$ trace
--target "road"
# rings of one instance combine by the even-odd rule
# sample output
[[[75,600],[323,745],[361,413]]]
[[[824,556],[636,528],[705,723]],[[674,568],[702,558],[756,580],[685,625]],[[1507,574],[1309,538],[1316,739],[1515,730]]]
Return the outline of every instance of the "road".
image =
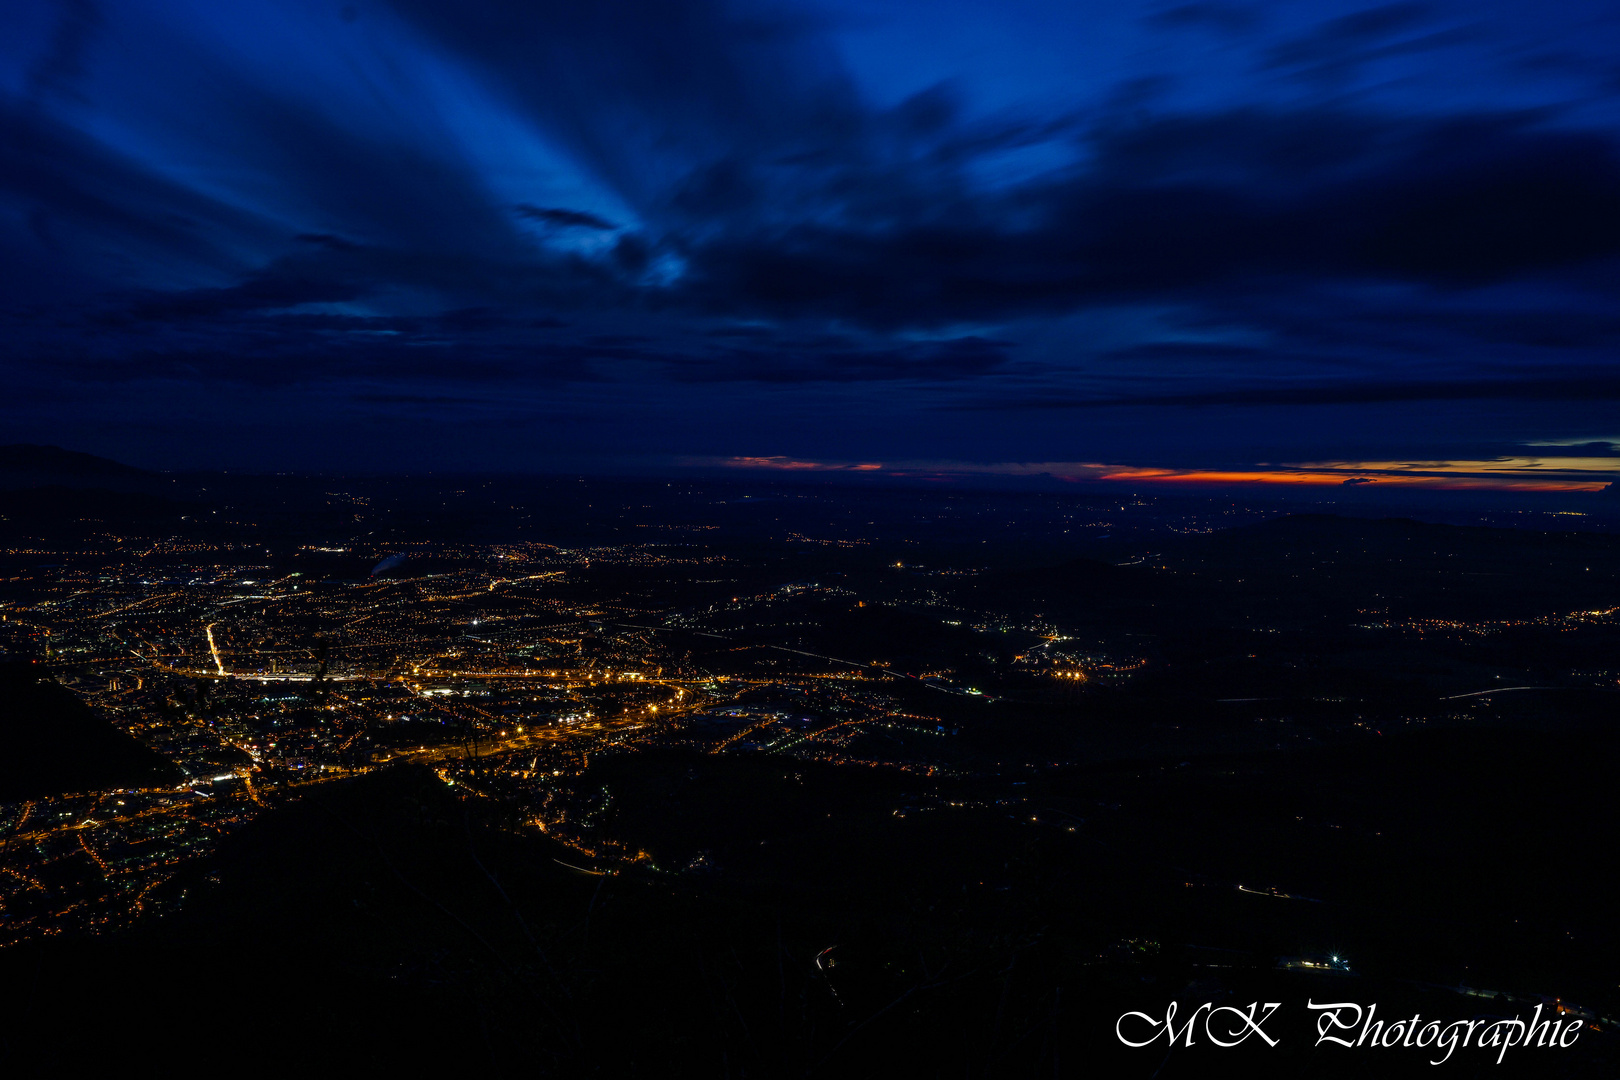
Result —
[[[481,757],[517,752],[583,736],[600,736],[616,732],[639,730],[654,723],[665,722],[717,704],[710,699],[696,699],[689,703],[680,703],[687,693],[685,689],[670,683],[659,683],[677,691],[675,698],[677,704],[661,706],[656,710],[640,709],[615,717],[568,724],[559,724],[508,735],[481,739],[468,746],[457,744],[414,750],[381,751],[373,755],[372,761],[377,764],[402,761],[425,763],[464,759],[472,756]]]

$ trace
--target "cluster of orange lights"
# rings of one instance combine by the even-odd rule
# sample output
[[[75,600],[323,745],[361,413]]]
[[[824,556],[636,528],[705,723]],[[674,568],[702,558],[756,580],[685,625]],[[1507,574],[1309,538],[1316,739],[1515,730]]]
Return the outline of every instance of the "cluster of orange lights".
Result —
[[[777,471],[878,472],[893,476],[948,478],[972,475],[1048,476],[1067,481],[1107,481],[1137,484],[1204,485],[1275,485],[1335,487],[1378,485],[1463,490],[1557,491],[1600,491],[1615,478],[1613,458],[1514,455],[1488,459],[1433,461],[1331,461],[1291,464],[1263,464],[1236,470],[1138,466],[1092,462],[976,462],[946,461],[886,463],[801,460],[782,456],[757,456],[688,460],[690,464],[720,465],[728,468]]]

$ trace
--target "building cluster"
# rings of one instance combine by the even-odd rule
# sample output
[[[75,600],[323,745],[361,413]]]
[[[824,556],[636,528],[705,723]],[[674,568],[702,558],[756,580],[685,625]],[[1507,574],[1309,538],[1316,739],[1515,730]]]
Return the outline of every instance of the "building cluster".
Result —
[[[0,940],[120,925],[184,896],[188,872],[238,825],[305,788],[404,763],[424,764],[464,791],[487,789],[523,809],[523,821],[603,862],[638,857],[606,836],[612,800],[584,782],[593,757],[672,747],[844,767],[893,769],[925,776],[949,773],[937,750],[957,733],[955,725],[902,700],[901,683],[956,697],[975,694],[949,666],[906,671],[882,656],[830,656],[819,643],[828,614],[868,606],[842,579],[800,580],[688,607],[673,606],[659,590],[666,577],[723,585],[736,559],[693,544],[655,543],[564,549],[541,543],[367,545],[353,540],[310,544],[278,556],[260,545],[106,537],[77,550],[24,552],[33,567],[0,593],[0,651],[34,660],[114,725],[178,767],[178,781],[162,788],[129,787],[0,806]],[[941,574],[975,573],[914,567],[901,571],[927,594],[911,607],[1029,639],[1026,667],[1076,670],[1097,658],[1068,647],[1056,628],[951,608],[931,584]]]

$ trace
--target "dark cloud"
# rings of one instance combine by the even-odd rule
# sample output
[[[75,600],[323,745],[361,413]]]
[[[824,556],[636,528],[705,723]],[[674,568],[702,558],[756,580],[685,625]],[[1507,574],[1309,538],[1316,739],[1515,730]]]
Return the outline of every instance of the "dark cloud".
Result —
[[[35,101],[50,97],[59,97],[78,102],[84,101],[84,96],[77,88],[84,71],[84,53],[102,25],[101,12],[93,0],[58,0],[59,19],[48,48],[28,70],[25,95]]]
[[[440,405],[488,405],[492,403],[487,399],[462,396],[392,393],[384,394],[353,394],[351,400],[358,402],[374,404]]]
[[[1147,20],[1150,25],[1159,29],[1181,29],[1185,28],[1212,29],[1229,34],[1239,34],[1251,31],[1260,23],[1260,13],[1252,7],[1226,3],[1196,2],[1178,5],[1150,15]]]
[[[0,265],[9,298],[80,293],[113,283],[105,252],[117,251],[121,262],[161,272],[186,271],[229,275],[246,269],[230,249],[235,244],[262,242],[273,234],[268,224],[260,217],[193,190],[33,107],[0,99],[0,201],[24,213],[31,227],[25,236],[0,228]]]
[[[1479,344],[1498,344],[1552,350],[1608,349],[1620,345],[1620,314],[1599,310],[1572,309],[1566,305],[1563,310],[1537,311],[1484,310],[1389,312],[1382,316],[1384,323],[1395,328],[1436,330],[1469,339]]]
[[[750,310],[780,317],[819,314],[893,326],[1052,313],[1135,296],[1192,297],[1215,290],[1294,288],[1337,281],[1403,281],[1448,286],[1498,281],[1620,254],[1620,163],[1612,141],[1598,134],[1548,130],[1528,116],[1487,116],[1401,121],[1335,111],[1282,113],[1245,110],[1210,116],[1181,116],[1094,134],[1092,165],[1072,178],[961,206],[943,219],[931,203],[904,217],[876,217],[840,226],[804,225],[719,238],[691,249],[690,294],[711,309]]]
[[[1567,33],[1521,43],[1490,20],[1504,10],[1404,3],[1311,14],[1274,5],[1191,2],[1122,17],[1164,50],[1107,82],[1080,69],[1060,93],[958,77],[898,54],[894,83],[869,91],[837,47],[837,20],[728,1],[392,0],[365,15],[311,21],[296,79],[281,55],[239,56],[193,28],[156,42],[118,42],[139,108],[99,112],[94,45],[121,24],[118,8],[69,1],[0,106],[0,245],[6,294],[4,372],[89,396],[155,382],[207,394],[309,387],[359,408],[500,401],[499,387],[587,394],[612,381],[638,416],[689,408],[694,395],[719,409],[811,383],[884,431],[947,400],[985,416],[984,443],[1024,438],[1023,421],[988,419],[992,411],[1140,406],[1380,406],[1415,401],[1614,401],[1620,276],[1620,141],[1607,114],[1573,92],[1522,100],[1467,93],[1536,56],[1572,56],[1568,70],[1591,82],[1613,62]],[[1410,91],[1413,66],[1457,75],[1443,93]],[[986,86],[1030,105],[988,106]]]
[[[1008,343],[970,337],[949,341],[921,343],[881,349],[855,347],[846,343],[814,343],[776,342],[769,348],[741,348],[716,351],[669,360],[672,376],[682,382],[753,382],[778,383],[901,381],[950,382],[981,376],[1001,367],[1007,360]]]
[[[362,275],[345,274],[331,261],[288,259],[248,276],[242,283],[231,287],[167,292],[140,299],[131,307],[131,314],[140,319],[172,320],[295,307],[304,304],[353,300],[370,292],[375,282]]]
[[[331,234],[319,233],[305,233],[295,237],[299,242],[316,245],[332,251],[347,252],[358,250],[360,246],[343,238]]]
[[[599,258],[526,249],[466,166],[443,154],[355,133],[289,96],[254,95],[220,74],[221,100],[239,119],[236,153],[287,186],[292,201],[345,228],[300,234],[305,253],[274,256],[232,286],[190,290],[140,305],[147,318],[343,302],[402,288],[425,290],[454,304],[643,303],[735,316],[847,319],[880,330],[1054,314],[1139,297],[1186,299],[1213,293],[1379,279],[1451,286],[1506,280],[1620,254],[1620,163],[1609,135],[1556,125],[1542,113],[1399,116],[1323,106],[1169,113],[1123,121],[1106,114],[1082,131],[1077,117],[965,119],[958,88],[935,85],[884,111],[863,106],[831,57],[792,23],[742,20],[720,3],[469,4],[396,0],[402,13],[508,90],[648,217],[648,229],[624,234]],[[52,145],[34,155],[56,167],[27,184],[44,217],[151,233],[152,243],[183,248],[182,225],[158,226],[127,197],[74,198],[74,189],[107,170],[72,154]],[[1333,19],[1283,48],[1331,53],[1429,25],[1433,14],[1420,4],[1394,4]],[[987,156],[1050,143],[1068,129],[1085,147],[1085,163],[1011,186],[972,184],[968,171]],[[615,224],[588,211],[517,203],[517,216],[562,230],[611,231]],[[1160,14],[1159,21],[1236,18],[1231,9],[1195,4]],[[648,281],[663,259],[678,270]]]
[[[590,4],[520,0],[467,4],[449,0],[392,0],[394,9],[497,83],[637,209],[652,217],[707,213],[717,196],[731,198],[727,211],[735,216],[757,206],[754,179],[734,154],[743,149],[752,161],[770,160],[828,138],[841,139],[862,123],[856,94],[826,44],[791,15],[741,9],[717,0],[665,3],[654,0],[600,0]],[[683,194],[670,198],[671,188],[698,172],[705,176],[681,187]]]
[[[1084,397],[1062,396],[999,401],[988,400],[952,405],[947,408],[967,411],[1081,409],[1117,407],[1361,405],[1432,401],[1510,400],[1515,401],[1620,401],[1620,372],[1613,367],[1534,378],[1391,382],[1346,381],[1300,385],[1263,385],[1173,393],[1139,393]]]
[[[1309,33],[1270,47],[1266,58],[1269,66],[1282,67],[1329,62],[1338,63],[1358,56],[1358,50],[1391,37],[1417,31],[1430,25],[1435,13],[1431,5],[1411,2],[1396,2],[1372,7],[1325,21]]]
[[[770,327],[760,326],[729,326],[709,329],[706,333],[709,337],[727,338],[742,338],[769,339],[775,336],[776,331]]]
[[[646,335],[628,334],[599,334],[588,337],[586,341],[589,345],[596,346],[615,347],[639,345],[647,343],[654,340]]]
[[[495,324],[477,332],[445,333],[446,320],[440,318],[383,320],[316,316],[287,320],[276,318],[193,323],[186,334],[149,333],[140,338],[122,337],[117,348],[54,357],[58,378],[82,385],[177,381],[203,386],[311,387],[353,383],[434,383],[445,386],[553,385],[604,381],[598,363],[650,358],[645,349],[549,339]]]
[[[561,227],[576,227],[597,230],[612,230],[616,228],[614,224],[596,215],[580,211],[562,208],[542,208],[527,204],[518,204],[514,209],[522,217],[549,225]]]
[[[1111,350],[1100,354],[1100,359],[1124,362],[1149,364],[1212,361],[1266,361],[1279,357],[1276,350],[1254,346],[1207,342],[1174,341],[1149,343]]]
[[[1583,443],[1563,443],[1551,445],[1527,444],[1520,448],[1523,453],[1550,456],[1609,457],[1620,457],[1620,443],[1605,441],[1594,441]]]

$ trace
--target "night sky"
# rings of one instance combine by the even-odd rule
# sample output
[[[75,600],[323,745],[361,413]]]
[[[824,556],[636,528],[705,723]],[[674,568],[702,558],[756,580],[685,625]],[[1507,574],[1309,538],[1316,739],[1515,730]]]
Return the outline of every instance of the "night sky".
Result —
[[[1620,474],[1620,4],[1597,0],[1362,5],[903,0],[774,3],[464,0],[9,1],[0,38],[1,441],[53,443],[158,468],[639,472],[685,467],[1219,480],[1598,486]]]

